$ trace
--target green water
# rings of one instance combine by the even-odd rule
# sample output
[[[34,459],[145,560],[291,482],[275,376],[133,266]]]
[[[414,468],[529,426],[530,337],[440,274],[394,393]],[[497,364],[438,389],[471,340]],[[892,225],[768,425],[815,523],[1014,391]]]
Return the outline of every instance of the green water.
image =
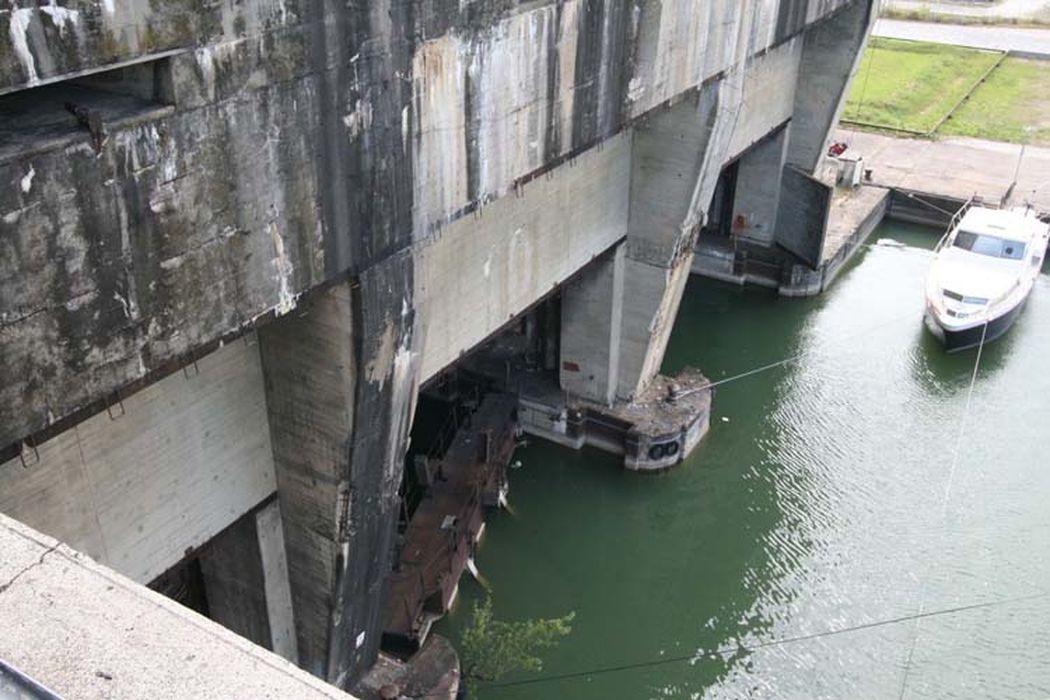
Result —
[[[512,472],[512,514],[492,519],[477,563],[491,585],[496,615],[509,619],[577,612],[573,634],[547,655],[543,672],[506,678],[513,683],[590,669],[666,661],[657,665],[482,690],[484,700],[536,698],[899,698],[1004,698],[1050,697],[1050,597],[1030,597],[1050,590],[1050,467],[1043,442],[1050,416],[1050,279],[1044,273],[1018,323],[1005,338],[985,349],[954,471],[953,448],[964,413],[975,352],[948,357],[922,327],[922,281],[936,235],[888,224],[872,237],[906,244],[870,246],[823,298],[798,301],[694,278],[687,289],[663,371],[694,364],[716,380],[805,351],[800,361],[722,386],[715,397],[711,432],[688,461],[663,476],[626,474],[617,458],[592,450],[577,453],[535,440],[516,454],[524,467]],[[455,640],[482,588],[464,579],[458,608],[439,630]],[[935,616],[784,643],[776,642],[911,616],[919,612]],[[943,610],[987,603],[985,607],[940,614]]]

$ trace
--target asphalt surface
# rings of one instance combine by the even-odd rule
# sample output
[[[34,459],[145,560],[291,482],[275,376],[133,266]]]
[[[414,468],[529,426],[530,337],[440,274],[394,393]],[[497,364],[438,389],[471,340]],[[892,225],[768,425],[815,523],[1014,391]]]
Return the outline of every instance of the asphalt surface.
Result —
[[[889,0],[886,4],[890,9],[908,11],[925,10],[942,15],[958,15],[994,18],[1019,19],[1050,19],[1050,0],[1004,0],[994,3],[968,2],[940,2],[925,0]]]
[[[882,19],[878,19],[873,32],[876,36],[947,44],[1002,51],[1006,50],[1050,58],[1050,28],[1044,29],[1023,28],[1003,26],[957,25]]]

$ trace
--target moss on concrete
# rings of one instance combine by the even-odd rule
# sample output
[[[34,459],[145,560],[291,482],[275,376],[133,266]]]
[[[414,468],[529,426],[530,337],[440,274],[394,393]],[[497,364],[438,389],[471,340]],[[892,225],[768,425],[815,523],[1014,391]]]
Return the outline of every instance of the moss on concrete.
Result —
[[[843,115],[844,120],[889,128],[926,133],[933,129],[967,93],[986,71],[998,61],[999,53],[937,44],[880,38],[873,38],[863,58]]]
[[[1008,58],[955,114],[940,130],[939,134],[969,136],[998,141],[1050,145],[1050,65],[1045,61]]]

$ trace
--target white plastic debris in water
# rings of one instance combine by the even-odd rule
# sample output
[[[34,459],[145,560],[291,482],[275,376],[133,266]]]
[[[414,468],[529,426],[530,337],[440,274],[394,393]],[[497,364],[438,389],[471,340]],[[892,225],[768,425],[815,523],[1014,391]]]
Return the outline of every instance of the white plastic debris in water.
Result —
[[[521,460],[516,460],[510,465],[512,469],[518,469],[522,468],[523,464],[522,464]]]
[[[728,423],[730,422],[730,418],[728,417],[724,416],[721,418],[722,422]]]

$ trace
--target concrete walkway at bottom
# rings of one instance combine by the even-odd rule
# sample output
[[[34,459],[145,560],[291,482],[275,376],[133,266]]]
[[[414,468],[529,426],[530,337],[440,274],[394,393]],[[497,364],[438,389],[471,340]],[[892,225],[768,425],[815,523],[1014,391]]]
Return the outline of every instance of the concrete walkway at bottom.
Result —
[[[221,698],[283,699],[288,698],[352,698],[279,657],[169,599],[97,563],[81,553],[0,514],[0,658],[57,695],[70,700],[110,699]]]
[[[1050,211],[1050,148],[996,142],[967,138],[940,139],[935,141],[897,138],[879,134],[841,129],[836,132],[835,140],[849,144],[846,157],[864,157],[865,168],[872,171],[871,183],[885,187],[903,189],[965,200],[975,195],[990,201],[1000,201],[1009,193],[1017,175],[1010,202],[1014,204],[1029,202],[1042,211]]]
[[[930,22],[921,22],[878,19],[872,33],[879,37],[946,44],[1000,51],[1011,51],[1021,55],[1050,59],[1050,28],[1024,28],[1008,26],[958,25]]]

